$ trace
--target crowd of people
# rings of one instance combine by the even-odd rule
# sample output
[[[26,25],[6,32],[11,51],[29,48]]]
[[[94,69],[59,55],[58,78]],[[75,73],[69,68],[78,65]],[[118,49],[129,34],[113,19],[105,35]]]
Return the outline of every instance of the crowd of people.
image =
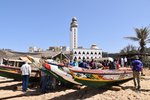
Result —
[[[76,57],[73,61],[70,62],[71,67],[72,66],[84,68],[91,69],[97,69],[101,68],[102,69],[119,69],[121,67],[127,67],[128,65],[127,58],[125,57],[126,58],[115,59],[112,61],[109,60],[97,61],[93,59],[91,61],[87,60],[87,62],[84,58],[82,61],[77,61]]]

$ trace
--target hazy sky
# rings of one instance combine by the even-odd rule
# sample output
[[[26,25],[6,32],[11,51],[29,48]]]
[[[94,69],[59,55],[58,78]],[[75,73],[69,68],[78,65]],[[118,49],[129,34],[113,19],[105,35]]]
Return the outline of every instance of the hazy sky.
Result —
[[[90,48],[91,44],[95,44],[104,51],[112,53],[118,52],[127,45],[132,44],[138,47],[138,43],[128,40],[124,39],[124,37],[129,36],[135,36],[134,28],[139,28],[144,27],[150,25],[150,0],[0,0],[0,49],[5,48],[14,50],[19,51],[28,51],[29,46],[36,46],[41,48],[46,49],[50,46],[70,46],[70,24],[73,16],[77,17],[78,24],[78,45],[86,48]]]

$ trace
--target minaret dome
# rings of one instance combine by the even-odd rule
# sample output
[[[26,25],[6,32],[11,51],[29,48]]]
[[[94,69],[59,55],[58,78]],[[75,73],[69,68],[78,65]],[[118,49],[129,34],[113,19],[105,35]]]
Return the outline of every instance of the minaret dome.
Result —
[[[72,20],[71,25],[71,29],[73,27],[77,27],[78,26],[76,17],[73,17]]]

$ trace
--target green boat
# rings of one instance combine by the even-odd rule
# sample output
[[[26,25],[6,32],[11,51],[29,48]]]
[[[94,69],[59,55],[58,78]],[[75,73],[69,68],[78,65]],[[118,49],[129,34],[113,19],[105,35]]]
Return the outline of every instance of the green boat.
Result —
[[[69,69],[65,67],[63,67],[59,65],[51,63],[48,63],[49,67],[49,68],[45,66],[44,67],[46,68],[40,68],[40,70],[44,72],[48,75],[50,75],[54,77],[58,80],[63,84],[67,86],[80,85],[81,85],[81,84],[75,81],[74,80],[71,74],[67,73],[63,68],[66,68],[69,72]],[[28,56],[28,58],[36,67],[39,63],[34,57]]]
[[[50,69],[46,67],[43,69],[40,70],[46,73],[46,74],[51,75],[61,82],[63,84],[67,86],[80,85],[81,85],[81,84],[75,81],[74,80],[71,74],[70,74],[66,72],[64,71],[66,70],[62,70],[64,69],[60,66],[55,64],[49,64],[50,68]]]
[[[105,86],[112,86],[121,84],[126,82],[132,79],[133,79],[132,73],[120,73],[112,75],[111,73],[107,74],[105,72],[105,75],[101,73],[102,74],[95,74],[89,73],[79,72],[81,73],[73,72],[71,69],[70,71],[75,81],[81,83],[83,85],[89,86],[90,87],[99,88]]]

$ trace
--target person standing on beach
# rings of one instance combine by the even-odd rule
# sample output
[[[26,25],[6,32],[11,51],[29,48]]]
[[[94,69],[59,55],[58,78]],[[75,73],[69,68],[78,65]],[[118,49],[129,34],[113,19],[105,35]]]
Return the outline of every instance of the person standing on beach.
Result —
[[[133,80],[135,88],[136,88],[137,85],[137,89],[140,89],[141,85],[140,87],[140,71],[142,75],[142,71],[143,63],[140,61],[138,56],[135,56],[134,61],[133,59],[132,64],[133,68],[132,66],[133,76]]]
[[[124,67],[124,60],[125,59],[121,58],[121,67]]]
[[[45,69],[45,65],[47,65],[46,61],[46,57],[42,56],[40,60],[39,61],[41,65],[40,66],[40,71],[41,69],[40,73],[41,72],[40,76],[41,74],[40,87],[40,92],[42,93],[46,93],[47,92],[47,88],[48,76],[44,71]]]
[[[128,64],[127,63],[127,59],[128,58],[124,57],[124,65],[126,68]]]
[[[79,67],[78,62],[76,58],[74,58],[74,60],[72,64],[72,66],[77,67]]]
[[[22,77],[22,91],[25,92],[27,91],[29,80],[29,78],[31,74],[31,67],[28,63],[28,61],[26,61],[25,64],[24,63],[21,67]]]

